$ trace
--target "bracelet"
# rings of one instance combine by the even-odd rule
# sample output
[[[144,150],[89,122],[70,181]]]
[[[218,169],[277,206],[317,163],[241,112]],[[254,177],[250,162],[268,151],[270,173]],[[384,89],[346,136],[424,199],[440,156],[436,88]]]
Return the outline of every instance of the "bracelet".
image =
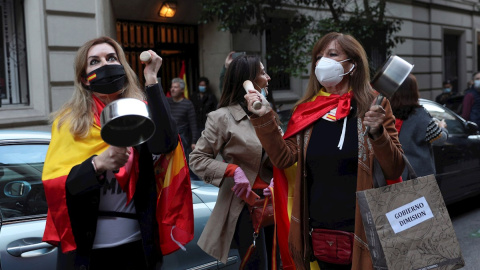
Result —
[[[91,161],[93,166],[93,167],[96,174],[98,173],[97,168],[94,161],[94,159],[93,157]]]
[[[94,161],[94,158],[92,158],[92,164],[96,175],[98,180],[103,180],[105,177],[104,173],[103,173],[99,175],[97,169],[96,165]]]
[[[156,85],[157,84],[159,83],[157,82],[153,84],[146,85],[145,88],[148,88]]]

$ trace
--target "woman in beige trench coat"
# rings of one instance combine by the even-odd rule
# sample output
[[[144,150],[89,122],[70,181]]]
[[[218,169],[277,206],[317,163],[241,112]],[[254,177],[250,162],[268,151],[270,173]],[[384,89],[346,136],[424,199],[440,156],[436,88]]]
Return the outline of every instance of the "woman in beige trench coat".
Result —
[[[272,168],[268,158],[261,145],[249,120],[249,113],[245,104],[243,83],[246,79],[252,81],[255,88],[259,93],[267,87],[270,79],[258,57],[254,56],[242,56],[233,60],[227,71],[219,107],[216,111],[209,113],[204,131],[197,142],[195,150],[190,154],[190,166],[194,173],[206,182],[219,187],[217,202],[200,238],[198,244],[205,252],[226,264],[229,251],[232,246],[238,248],[242,260],[253,241],[253,227],[244,196],[236,195],[239,185],[238,174],[239,169],[244,175],[245,182],[248,186],[247,194],[251,188],[256,194],[262,196],[264,189],[268,190],[268,186],[272,177]],[[245,268],[250,269],[268,269],[267,251],[264,232],[262,228],[257,239],[255,252],[251,256]],[[220,154],[225,162],[215,159]]]

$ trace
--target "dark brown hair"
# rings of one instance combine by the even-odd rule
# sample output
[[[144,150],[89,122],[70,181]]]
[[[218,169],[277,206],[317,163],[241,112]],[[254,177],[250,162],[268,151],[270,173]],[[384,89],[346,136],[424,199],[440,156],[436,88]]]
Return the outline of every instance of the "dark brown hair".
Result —
[[[417,82],[416,77],[410,73],[391,98],[390,101],[392,109],[394,115],[397,119],[406,120],[410,114],[414,112],[415,108],[421,107],[419,103],[419,94]]]
[[[253,82],[258,75],[261,71],[260,66],[260,58],[257,56],[252,56],[249,55],[245,56],[241,56],[234,59],[229,66],[226,72],[223,89],[218,108],[225,107],[230,105],[239,104],[244,104],[245,102],[244,95],[245,97],[246,92],[243,87],[243,83],[245,80],[249,80]]]

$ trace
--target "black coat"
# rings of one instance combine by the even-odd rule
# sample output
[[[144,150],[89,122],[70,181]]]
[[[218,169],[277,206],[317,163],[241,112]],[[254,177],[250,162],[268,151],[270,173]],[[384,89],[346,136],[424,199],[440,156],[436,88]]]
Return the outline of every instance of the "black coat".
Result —
[[[217,109],[217,101],[216,97],[212,94],[208,92],[205,92],[202,98],[199,93],[195,93],[195,97],[193,100],[196,115],[197,119],[197,127],[199,131],[203,131],[205,129],[205,125],[207,118],[207,114]]]

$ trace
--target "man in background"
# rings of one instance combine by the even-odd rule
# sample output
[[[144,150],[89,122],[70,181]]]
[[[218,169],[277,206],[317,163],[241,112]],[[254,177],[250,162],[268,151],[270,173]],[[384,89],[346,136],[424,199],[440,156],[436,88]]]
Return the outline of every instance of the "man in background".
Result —
[[[199,133],[197,127],[195,111],[194,107],[191,101],[185,98],[184,97],[185,82],[180,78],[173,78],[172,81],[170,91],[171,97],[167,98],[170,105],[172,117],[174,118],[177,124],[178,129],[178,133],[180,134],[185,154],[188,163],[190,153],[195,147],[196,142],[199,137]]]
[[[473,76],[473,84],[471,88],[466,91],[463,101],[463,105],[462,116],[465,120],[467,120],[474,122],[480,127],[480,72],[476,72]]]

